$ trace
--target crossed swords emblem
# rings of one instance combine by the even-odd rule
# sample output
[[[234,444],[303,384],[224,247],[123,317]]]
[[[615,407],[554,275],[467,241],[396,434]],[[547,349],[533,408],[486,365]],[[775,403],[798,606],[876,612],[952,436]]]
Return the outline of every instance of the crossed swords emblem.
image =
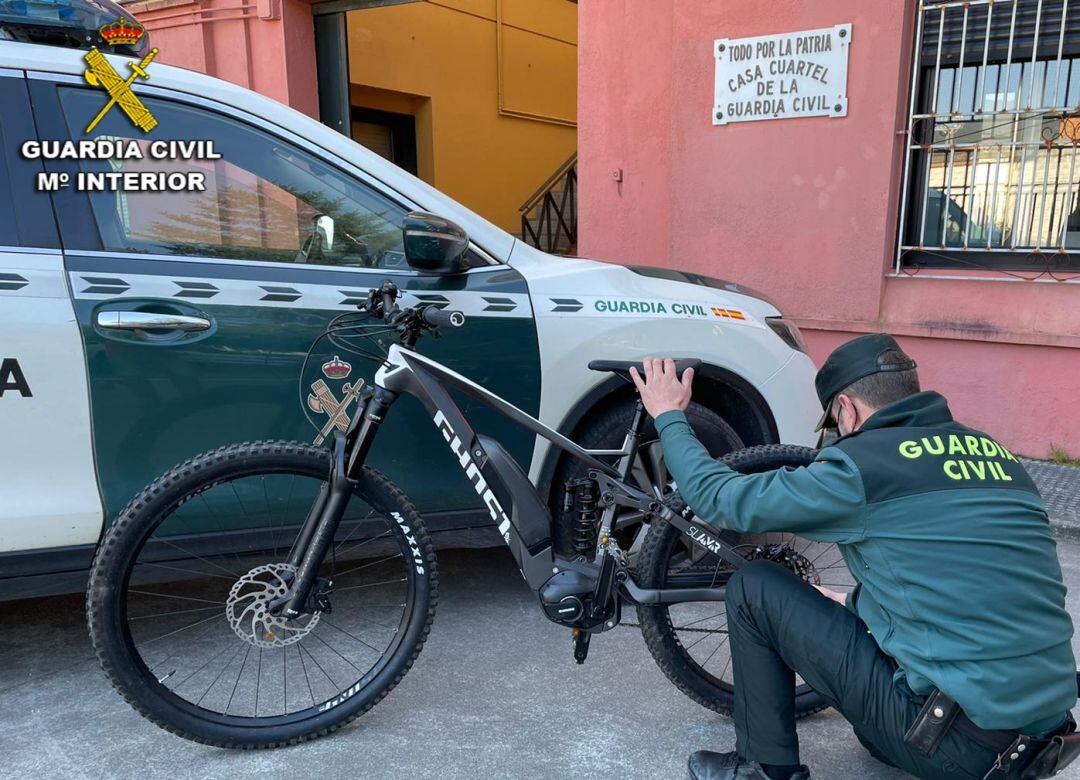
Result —
[[[158,48],[152,49],[139,63],[129,62],[128,65],[132,72],[128,79],[123,79],[101,53],[94,47],[84,57],[89,67],[84,72],[84,78],[91,86],[102,86],[110,96],[110,100],[89,124],[85,132],[89,134],[103,118],[113,105],[118,104],[134,125],[145,132],[152,130],[158,124],[156,119],[130,88],[137,76],[149,80],[146,68],[158,53]]]
[[[339,401],[323,379],[318,379],[311,385],[312,393],[307,396],[307,405],[313,412],[327,414],[329,418],[314,441],[315,444],[322,444],[328,434],[336,427],[343,432],[347,432],[350,421],[347,411],[348,407],[357,399],[364,384],[364,379],[358,379],[352,383],[346,383],[342,388],[345,396]]]

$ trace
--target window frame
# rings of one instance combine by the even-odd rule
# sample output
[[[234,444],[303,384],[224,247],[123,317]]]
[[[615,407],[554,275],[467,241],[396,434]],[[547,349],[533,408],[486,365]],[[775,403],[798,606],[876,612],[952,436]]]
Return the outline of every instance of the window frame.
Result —
[[[216,113],[230,120],[242,123],[281,142],[313,156],[345,177],[350,177],[406,212],[425,209],[387,183],[314,141],[278,124],[215,100],[170,88],[150,85],[138,85],[132,88],[138,94]],[[102,245],[88,193],[60,190],[79,201],[76,208],[83,219],[72,220],[76,224],[87,224],[86,216],[93,228],[80,235],[78,248],[65,239],[65,251],[87,255],[176,260],[280,268],[288,263],[222,256],[208,257],[199,255],[159,254],[109,249]],[[59,91],[60,87],[75,87],[92,90],[82,79],[71,75],[28,70],[27,78],[33,82],[46,82],[52,86],[50,106],[40,114],[48,116],[60,132],[56,137],[62,140],[72,138],[64,117]],[[381,275],[428,276],[434,275],[405,267],[392,269],[315,263],[306,263],[299,267],[322,271],[332,270]],[[504,267],[505,263],[470,239],[469,249],[483,264],[468,268],[466,273],[487,271]],[[72,172],[78,170],[78,161],[47,161],[46,169]]]
[[[1019,82],[1023,92],[1037,84],[1038,73],[1030,75],[1029,67],[1045,64],[1043,76],[1049,81],[1049,71],[1058,61],[1062,63],[1054,77],[1060,86],[1062,70],[1067,74],[1073,62],[1080,59],[1080,44],[1076,35],[1078,7],[1065,5],[1063,19],[1060,0],[1045,0],[1053,3],[1051,21],[1040,20],[1037,27],[1020,29],[1018,21],[1009,41],[1025,40],[1024,46],[1003,45],[992,32],[988,39],[986,11],[981,11],[976,22],[968,18],[969,9],[992,9],[994,25],[1012,16],[1012,6],[993,0],[943,0],[915,4],[906,108],[895,253],[892,271],[898,275],[909,275],[921,269],[965,269],[992,272],[1036,272],[1040,275],[1080,271],[1080,246],[1041,245],[1030,227],[1025,237],[1037,243],[987,247],[971,241],[955,246],[919,242],[932,238],[947,242],[949,216],[941,236],[931,234],[929,227],[918,235],[912,233],[924,210],[931,209],[929,168],[936,154],[945,151],[956,171],[969,170],[973,184],[960,183],[962,187],[971,187],[970,199],[975,202],[978,176],[968,149],[942,149],[934,137],[939,124],[950,122],[979,122],[995,116],[1009,116],[1010,128],[1028,122],[1076,117],[1080,122],[1080,106],[1065,105],[1071,84],[1066,75],[1066,90],[1058,106],[1008,109],[1008,103],[992,114],[977,108],[978,95],[974,95],[973,114],[951,104],[955,95],[949,95],[947,108],[933,107],[938,78],[948,70],[958,73],[975,70],[973,93],[986,84],[987,75],[994,66],[1021,66]],[[975,144],[981,149],[1004,150],[1009,153],[986,163],[996,167],[998,176],[1014,164],[1013,155],[1031,143],[1025,140],[1002,142],[984,136],[989,131],[983,127]],[[1017,188],[1020,205],[1039,194],[1038,176],[1033,174],[1030,184],[1022,178],[1015,185],[995,179],[991,197],[995,203],[1000,192],[1008,203],[1011,187]],[[1069,178],[1067,171],[1058,171],[1041,186],[1043,203],[1051,191],[1054,199]],[[964,19],[960,44],[936,41],[943,27],[954,34],[957,17]],[[1016,20],[1042,12],[1043,0],[1019,0],[1027,8],[1017,7]],[[1023,155],[1021,168],[1041,167],[1044,144],[1034,146],[1036,155]],[[998,224],[993,214],[984,225],[963,212],[971,233],[976,224],[994,234]],[[1080,163],[1071,186],[1072,203],[1080,209]],[[923,51],[928,29],[932,29],[931,44],[942,52],[940,61]],[[952,192],[941,191],[941,208],[951,213]],[[1073,158],[1080,157],[1080,137],[1069,136]],[[1002,229],[1014,230],[1018,221],[1015,215]],[[1070,146],[1060,145],[1059,158],[1068,155]],[[1039,86],[1045,98],[1047,88],[1045,79]],[[962,153],[968,161],[959,164]],[[933,118],[918,118],[933,113]],[[1018,203],[1016,214],[1022,214]],[[1041,212],[1038,222],[1044,224]]]

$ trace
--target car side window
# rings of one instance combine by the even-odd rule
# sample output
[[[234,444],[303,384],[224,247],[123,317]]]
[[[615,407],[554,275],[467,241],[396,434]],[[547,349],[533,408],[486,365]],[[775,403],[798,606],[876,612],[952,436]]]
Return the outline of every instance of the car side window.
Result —
[[[25,78],[3,75],[0,78],[0,104],[6,109],[0,117],[0,246],[59,248],[59,241],[49,192],[37,189],[36,178],[43,168],[40,160],[28,159],[21,154],[22,143],[37,137]]]
[[[72,139],[101,138],[136,142],[143,159],[82,160],[83,171],[162,172],[203,173],[204,190],[183,192],[141,191],[90,192],[89,196],[104,250],[390,269],[405,268],[401,229],[405,208],[311,154],[253,126],[208,110],[158,98],[140,98],[158,121],[148,134],[134,128],[121,111],[108,112],[88,136],[83,131],[101,109],[102,93],[84,88],[60,88],[61,103]],[[220,159],[151,160],[148,151],[152,141],[187,141],[210,140]]]

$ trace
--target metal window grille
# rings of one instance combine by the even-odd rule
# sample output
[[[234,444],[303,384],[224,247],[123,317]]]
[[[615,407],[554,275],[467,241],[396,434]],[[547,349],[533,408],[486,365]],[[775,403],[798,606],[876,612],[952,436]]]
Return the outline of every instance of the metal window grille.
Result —
[[[1017,269],[1080,268],[1080,16],[1080,0],[918,0],[916,41],[903,173],[903,193],[896,270],[922,266],[975,266]]]

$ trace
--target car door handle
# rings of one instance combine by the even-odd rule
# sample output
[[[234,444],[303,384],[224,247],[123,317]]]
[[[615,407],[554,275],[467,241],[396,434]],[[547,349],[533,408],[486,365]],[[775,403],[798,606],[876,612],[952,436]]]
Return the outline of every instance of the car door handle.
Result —
[[[134,311],[100,311],[97,316],[97,323],[99,327],[112,330],[143,330],[158,329],[194,332],[209,330],[212,322],[206,317],[176,314]]]

